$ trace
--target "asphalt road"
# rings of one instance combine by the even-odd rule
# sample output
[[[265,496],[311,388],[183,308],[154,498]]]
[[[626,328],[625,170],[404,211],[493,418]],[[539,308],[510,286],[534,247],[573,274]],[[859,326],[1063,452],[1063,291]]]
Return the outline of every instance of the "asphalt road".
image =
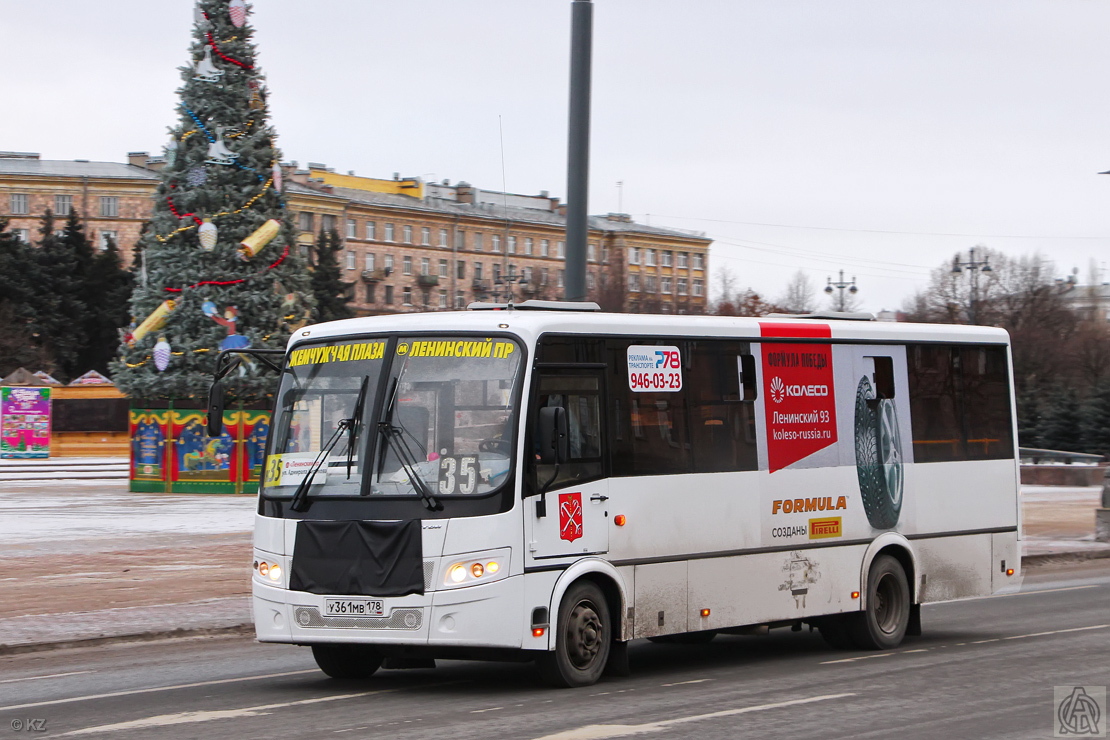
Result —
[[[189,639],[0,657],[0,738],[81,736],[121,738],[449,738],[453,740],[557,737],[563,740],[582,740],[650,734],[657,738],[943,738],[1052,738],[1055,686],[1110,685],[1110,560],[1046,569],[1027,577],[1022,593],[979,600],[930,605],[923,609],[924,634],[887,653],[829,650],[816,634],[777,630],[764,637],[720,637],[706,646],[632,644],[632,677],[608,679],[585,690],[551,690],[540,684],[531,665],[441,661],[435,670],[382,671],[365,682],[336,682],[318,672],[307,649],[255,644],[247,638]],[[1105,706],[1098,730],[1105,731]]]

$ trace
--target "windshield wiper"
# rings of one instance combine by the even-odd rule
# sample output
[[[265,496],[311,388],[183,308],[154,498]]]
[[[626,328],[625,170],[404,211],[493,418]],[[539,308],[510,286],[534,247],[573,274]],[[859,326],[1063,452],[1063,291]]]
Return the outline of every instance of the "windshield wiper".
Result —
[[[416,460],[404,437],[403,429],[393,425],[392,420],[395,407],[398,388],[398,378],[394,378],[393,385],[390,392],[390,400],[383,419],[378,425],[378,431],[384,441],[394,453],[409,478],[410,483],[420,496],[422,502],[428,510],[437,511],[443,510],[443,505],[436,500],[432,492],[418,473]],[[377,474],[380,481],[385,459],[384,449],[379,449]]]
[[[342,435],[347,430],[347,476],[349,480],[353,456],[354,444],[362,419],[364,402],[370,376],[364,376],[352,415],[338,421],[336,429],[318,454],[305,477],[298,486],[289,505],[295,511],[302,512],[307,510],[309,503],[308,492],[315,475],[322,465],[326,463],[328,457]]]
[[[365,375],[362,381],[353,414],[349,421],[351,422],[348,428],[347,457],[347,478],[349,481],[354,451],[354,443],[361,429],[363,414],[363,408],[366,394],[369,382],[369,375]]]

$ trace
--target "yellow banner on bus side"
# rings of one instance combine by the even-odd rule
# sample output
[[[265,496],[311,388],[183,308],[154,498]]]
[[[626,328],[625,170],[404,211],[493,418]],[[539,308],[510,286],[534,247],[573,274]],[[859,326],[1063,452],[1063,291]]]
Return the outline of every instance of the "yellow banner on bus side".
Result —
[[[382,359],[384,357],[385,341],[317,346],[293,350],[290,355],[289,366],[294,367],[312,364]]]
[[[396,353],[400,356],[417,357],[436,357],[485,358],[508,359],[515,351],[515,345],[511,342],[495,342],[491,339],[474,341],[458,340],[414,341],[407,343],[400,343],[397,347]]]

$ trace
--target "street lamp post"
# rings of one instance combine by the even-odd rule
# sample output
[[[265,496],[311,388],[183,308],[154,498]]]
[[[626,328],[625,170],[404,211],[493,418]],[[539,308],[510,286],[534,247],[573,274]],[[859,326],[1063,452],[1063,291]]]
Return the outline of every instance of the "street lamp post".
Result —
[[[979,272],[992,272],[989,262],[989,255],[980,260],[975,259],[976,248],[972,246],[969,250],[969,259],[965,262],[961,262],[958,254],[953,258],[952,274],[961,274],[965,268],[969,273],[970,293],[969,320],[971,324],[978,324],[979,278]]]
[[[845,295],[846,288],[848,293],[853,295],[858,292],[858,288],[855,283],[857,281],[853,275],[851,282],[844,281],[844,270],[839,270],[839,280],[834,283],[830,276],[827,280],[827,285],[824,291],[831,295],[836,288],[839,292],[837,299],[837,310],[841,312],[845,311],[847,304],[847,299]]]

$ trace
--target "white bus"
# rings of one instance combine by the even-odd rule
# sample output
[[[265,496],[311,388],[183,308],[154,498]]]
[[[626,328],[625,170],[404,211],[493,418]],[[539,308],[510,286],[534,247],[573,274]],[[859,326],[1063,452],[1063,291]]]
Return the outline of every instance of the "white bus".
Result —
[[[920,630],[919,607],[926,602],[987,595],[1018,586],[1020,571],[1015,417],[1008,335],[1002,329],[816,318],[746,318],[607,314],[589,310],[592,305],[527,302],[511,308],[357,318],[303,328],[289,341],[275,402],[254,537],[253,611],[259,641],[310,645],[319,667],[331,677],[366,677],[381,667],[426,666],[438,658],[535,660],[547,682],[562,686],[592,685],[605,671],[624,673],[629,640],[708,641],[719,632],[750,633],[776,627],[816,627],[832,646],[887,650]]]

